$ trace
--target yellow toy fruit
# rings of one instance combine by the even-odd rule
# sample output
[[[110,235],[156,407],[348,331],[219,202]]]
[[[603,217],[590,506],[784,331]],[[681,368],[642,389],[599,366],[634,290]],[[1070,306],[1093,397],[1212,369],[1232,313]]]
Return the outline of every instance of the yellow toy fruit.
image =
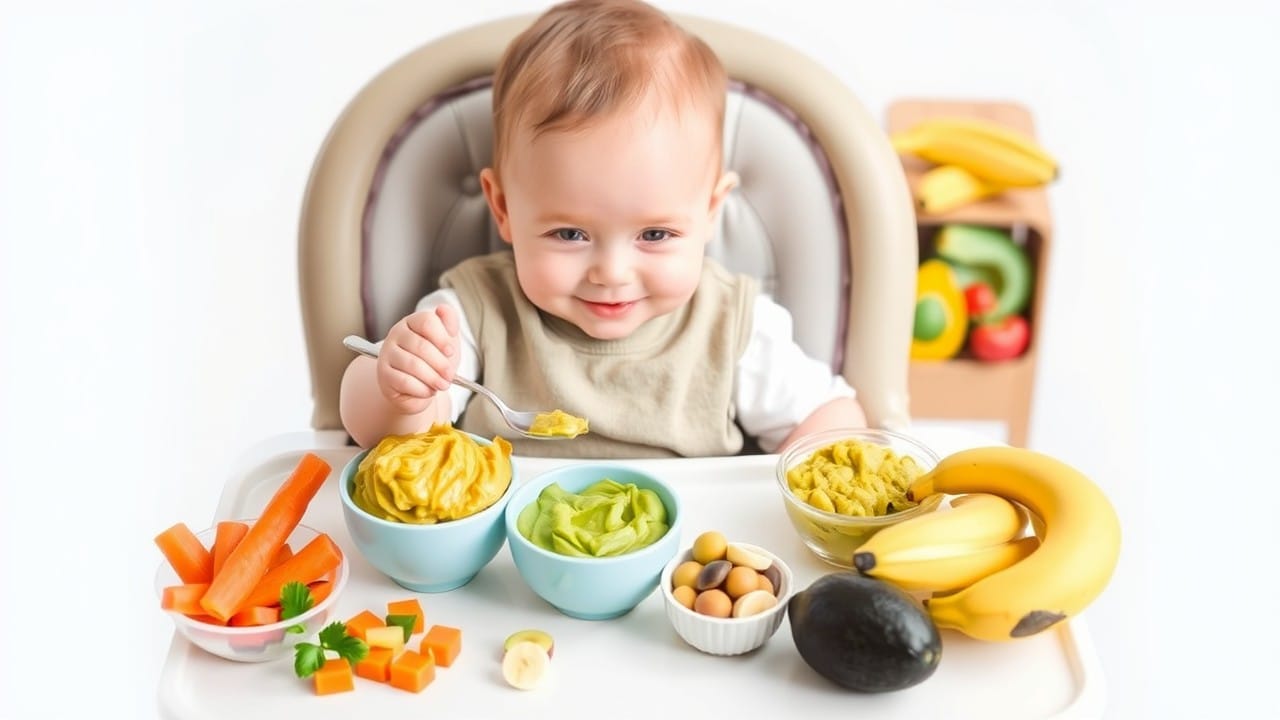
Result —
[[[916,360],[945,360],[955,356],[963,346],[968,328],[968,312],[962,288],[958,284],[954,271],[945,261],[934,258],[921,263],[917,277],[917,298],[910,357]]]
[[[1058,177],[1057,160],[1029,137],[998,124],[974,118],[936,118],[923,121],[891,137],[892,144],[899,153],[913,155],[939,165],[954,165],[962,168],[983,181],[1006,187],[1033,187],[1045,185]]]

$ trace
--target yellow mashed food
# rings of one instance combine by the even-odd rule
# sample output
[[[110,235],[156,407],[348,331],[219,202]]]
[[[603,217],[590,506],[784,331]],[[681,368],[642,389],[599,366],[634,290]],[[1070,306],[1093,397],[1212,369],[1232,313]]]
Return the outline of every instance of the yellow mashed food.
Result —
[[[562,437],[573,438],[588,432],[588,421],[584,418],[575,416],[558,409],[548,413],[539,413],[531,424],[529,432],[533,435],[549,437]]]
[[[464,518],[486,509],[503,496],[511,482],[511,444],[502,437],[495,437],[492,444],[483,445],[447,424],[435,424],[426,432],[410,435],[387,436],[358,465],[350,495],[357,506],[376,517],[393,522],[428,524]]]
[[[787,483],[792,493],[811,506],[821,510],[851,516],[878,516],[900,511],[917,504],[906,498],[906,490],[924,471],[911,456],[900,456],[887,447],[857,440],[835,442],[817,450],[804,461],[787,471]]]

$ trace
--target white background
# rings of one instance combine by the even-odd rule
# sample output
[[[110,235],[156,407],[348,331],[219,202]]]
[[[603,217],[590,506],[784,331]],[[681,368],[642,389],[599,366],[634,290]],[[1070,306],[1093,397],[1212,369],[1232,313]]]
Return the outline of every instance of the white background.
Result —
[[[169,632],[149,582],[160,557],[150,538],[171,523],[208,526],[227,470],[242,450],[273,435],[307,429],[310,407],[296,285],[295,234],[300,198],[315,151],[342,106],[374,73],[415,47],[456,27],[543,5],[536,2],[229,2],[84,3],[5,3],[0,14],[0,404],[0,718],[75,717],[106,708],[131,717],[150,717]],[[1056,228],[1031,444],[1087,471],[1108,491],[1122,516],[1126,542],[1116,578],[1087,614],[1108,680],[1109,717],[1276,717],[1275,586],[1274,356],[1261,350],[1275,304],[1280,95],[1277,6],[1241,3],[858,2],[793,2],[664,2],[664,8],[728,18],[799,47],[847,81],[879,117],[891,99],[917,96],[1017,100],[1032,108],[1044,143],[1062,159],[1065,172],[1049,193]]]

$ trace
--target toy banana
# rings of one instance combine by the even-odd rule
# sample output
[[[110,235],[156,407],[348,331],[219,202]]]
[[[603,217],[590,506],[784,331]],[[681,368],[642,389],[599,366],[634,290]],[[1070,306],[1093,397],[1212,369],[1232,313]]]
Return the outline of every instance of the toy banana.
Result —
[[[1005,186],[983,180],[962,167],[955,165],[940,165],[929,170],[922,175],[916,187],[916,200],[921,211],[928,214],[942,213],[998,194],[1004,190]]]
[[[907,563],[958,556],[1007,542],[1018,537],[1027,525],[1027,516],[1008,500],[993,494],[978,493],[958,496],[952,499],[950,508],[913,517],[879,531],[854,551],[853,565],[864,574],[879,576],[874,569]]]
[[[933,493],[995,493],[1023,505],[1045,524],[1040,547],[1026,558],[951,594],[933,597],[926,602],[935,623],[983,640],[1007,640],[1034,635],[1083,610],[1107,585],[1117,564],[1121,537],[1119,521],[1112,504],[1098,486],[1079,471],[1054,458],[1029,450],[1010,447],[987,447],[960,451],[945,458],[909,487],[908,496],[917,500]]]
[[[1009,187],[1032,187],[1047,184],[1058,176],[1058,164],[1054,157],[1028,137],[997,124],[971,118],[938,118],[924,121],[891,136],[892,144],[899,153],[913,155],[936,164],[960,166],[982,180]]]
[[[966,587],[994,573],[1009,567],[1029,556],[1041,543],[1034,535],[984,547],[972,547],[963,552],[955,552],[956,547],[920,548],[943,551],[943,553],[932,557],[915,554],[916,559],[892,562],[879,562],[861,573],[883,580],[908,591],[923,590],[938,592],[948,592]]]

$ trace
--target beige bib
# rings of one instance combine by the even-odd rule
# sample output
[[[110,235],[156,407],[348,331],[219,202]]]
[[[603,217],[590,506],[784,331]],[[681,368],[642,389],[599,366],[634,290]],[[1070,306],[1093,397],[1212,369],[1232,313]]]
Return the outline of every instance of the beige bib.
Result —
[[[733,274],[706,258],[699,287],[686,307],[647,322],[628,338],[607,341],[592,338],[570,323],[542,312],[528,301],[518,286],[512,254],[507,251],[467,259],[441,276],[441,286],[454,289],[477,341],[482,369],[481,381],[518,410],[561,410],[589,419],[590,433],[570,440],[536,440],[514,435],[488,401],[472,399],[459,420],[459,428],[486,438],[501,435],[512,441],[516,454],[534,456],[610,458],[733,455],[743,447],[743,436],[734,421],[733,392],[735,369],[749,339],[756,280]]]

